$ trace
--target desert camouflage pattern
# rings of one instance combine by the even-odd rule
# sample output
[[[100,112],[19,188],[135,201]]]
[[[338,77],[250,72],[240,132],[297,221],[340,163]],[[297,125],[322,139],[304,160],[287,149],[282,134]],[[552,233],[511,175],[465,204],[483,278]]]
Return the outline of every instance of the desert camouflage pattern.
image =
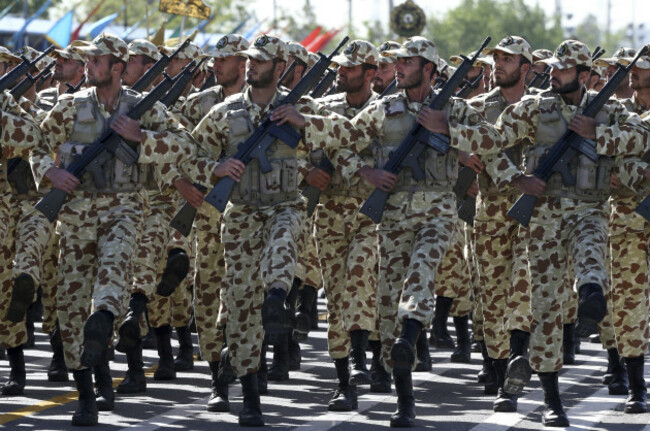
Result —
[[[238,52],[248,49],[250,45],[249,41],[242,36],[237,34],[227,34],[218,40],[214,48],[206,52],[206,55],[215,58],[226,58],[234,55],[238,55]]]
[[[156,46],[151,42],[145,39],[135,39],[128,44],[128,51],[129,55],[142,55],[147,56],[157,61],[161,58],[160,52]]]
[[[237,54],[245,57],[255,59],[261,61],[267,61],[278,58],[284,61],[288,61],[289,49],[286,42],[274,36],[264,35],[260,35],[255,40],[247,49],[238,52]]]
[[[317,289],[323,288],[323,274],[320,265],[317,241],[316,240],[314,229],[315,218],[318,214],[315,212],[311,218],[307,218],[303,226],[299,243],[300,251],[298,259],[298,263],[295,276],[303,281],[304,285],[315,287]]]
[[[438,65],[440,59],[437,48],[433,42],[421,36],[414,36],[405,40],[401,47],[396,49],[389,49],[381,52],[381,56],[385,56],[397,58],[420,56]]]
[[[332,58],[332,62],[339,66],[352,67],[363,64],[378,65],[379,53],[373,44],[364,40],[352,40],[346,47],[342,53]]]
[[[483,51],[484,55],[488,56],[492,56],[497,50],[508,54],[517,55],[521,55],[531,62],[533,61],[533,52],[531,46],[524,38],[517,36],[507,36],[499,41],[499,43],[493,48],[488,48]]]
[[[592,67],[592,56],[588,47],[582,42],[574,40],[566,40],[559,45],[555,51],[552,57],[538,61],[538,62],[547,64],[558,69],[566,69],[580,65],[590,68]]]
[[[465,235],[464,222],[458,219],[453,233],[449,249],[443,258],[437,270],[435,286],[435,295],[454,299],[455,304],[462,300],[466,294],[469,298],[471,291],[471,271],[464,255],[465,243]],[[460,306],[456,305],[456,309]],[[457,314],[454,315],[462,316]]]
[[[107,33],[102,33],[89,43],[76,46],[72,45],[72,49],[83,55],[95,56],[112,55],[125,62],[128,62],[129,56],[128,44],[120,38],[114,35]]]
[[[208,89],[189,95],[183,104],[182,104],[180,113],[185,117],[190,124],[197,125],[207,114],[212,107],[224,101],[225,97],[223,89],[220,85],[217,85]]]

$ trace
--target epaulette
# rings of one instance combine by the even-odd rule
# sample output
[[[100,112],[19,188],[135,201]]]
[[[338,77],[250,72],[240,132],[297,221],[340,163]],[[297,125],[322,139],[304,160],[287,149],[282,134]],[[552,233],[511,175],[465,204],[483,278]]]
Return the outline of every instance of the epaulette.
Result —
[[[228,111],[235,110],[245,109],[246,105],[244,101],[243,93],[237,93],[227,97],[224,101],[226,105]]]

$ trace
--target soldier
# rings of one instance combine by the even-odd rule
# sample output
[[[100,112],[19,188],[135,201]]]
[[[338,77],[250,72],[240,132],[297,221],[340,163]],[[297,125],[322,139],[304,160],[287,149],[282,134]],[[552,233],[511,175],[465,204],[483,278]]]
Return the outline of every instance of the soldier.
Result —
[[[562,310],[565,285],[563,281],[567,271],[567,257],[572,256],[574,275],[573,283],[579,294],[577,333],[584,336],[594,332],[606,313],[605,289],[608,281],[605,258],[607,234],[607,202],[612,164],[610,158],[602,156],[596,165],[584,155],[579,156],[572,173],[576,179],[576,186],[565,186],[560,175],[554,175],[547,183],[531,175],[540,157],[554,145],[568,129],[587,139],[595,141],[595,149],[599,154],[614,155],[645,147],[643,141],[647,134],[619,103],[611,99],[594,119],[579,113],[594,96],[583,89],[591,68],[591,55],[586,45],[578,41],[567,40],[558,47],[552,58],[542,61],[553,66],[551,74],[551,90],[527,97],[505,109],[496,124],[506,146],[513,146],[527,140],[531,142],[521,149],[525,157],[526,169],[524,174],[513,164],[498,174],[501,179],[510,175],[511,181],[520,191],[538,197],[537,203],[529,224],[523,231],[530,271],[532,322],[530,340],[530,365],[538,373],[544,393],[545,408],[541,421],[548,426],[568,426],[569,422],[561,402],[558,385],[558,372],[562,366]],[[511,366],[506,377],[519,380],[521,368]],[[517,393],[523,385],[506,383],[508,393]],[[620,141],[626,144],[614,149],[614,142]],[[595,176],[588,172],[599,172]],[[515,383],[526,383],[524,379]]]
[[[128,48],[124,41],[110,34],[101,34],[88,45],[76,48],[87,56],[86,73],[90,88],[71,95],[63,95],[41,124],[45,145],[33,151],[31,162],[37,185],[49,184],[71,195],[60,211],[57,225],[62,259],[59,268],[59,277],[62,281],[57,296],[59,320],[68,368],[72,369],[79,394],[79,405],[72,418],[73,425],[97,425],[97,404],[92,385],[91,367],[107,363],[106,357],[114,320],[124,313],[123,305],[131,283],[130,267],[138,232],[141,228],[144,200],[140,192],[145,178],[138,178],[138,164],[128,168],[116,157],[103,171],[105,185],[95,184],[89,172],[80,179],[65,170],[76,154],[80,154],[109,128],[140,149],[137,163],[179,162],[189,155],[188,147],[191,137],[168,116],[161,105],[156,105],[144,114],[139,121],[123,115],[140,100],[141,96],[121,86],[121,76],[128,60]],[[98,382],[100,394],[112,391],[109,372]],[[50,157],[58,151],[61,159],[59,168]],[[94,311],[91,315],[91,300]]]
[[[288,65],[294,64],[292,72],[287,70],[287,74],[279,84],[289,89],[293,89],[300,80],[306,71],[316,63],[310,57],[308,52],[304,46],[297,42],[289,41],[287,44],[289,51],[289,56]]]
[[[15,224],[12,214],[12,198],[6,178],[7,158],[18,157],[28,159],[30,149],[41,144],[41,133],[34,119],[15,102],[11,94],[6,91],[0,94],[0,114],[2,121],[1,133],[2,151],[2,159],[0,185],[3,191],[0,201],[0,269],[0,317],[0,344],[2,348],[6,349],[10,367],[10,373],[8,379],[2,387],[2,395],[23,395],[26,379],[26,375],[23,349],[28,337],[24,317],[17,322],[13,322],[5,318],[12,295],[13,279],[12,274],[13,247]]]
[[[628,47],[621,47],[616,51],[612,57],[606,58],[600,58],[594,62],[596,66],[607,68],[607,80],[616,72],[617,68],[616,64],[623,58],[633,58],[635,54],[635,49]],[[630,82],[626,79],[617,87],[615,95],[620,100],[629,99],[633,97],[634,91],[630,86]]]
[[[371,84],[372,85],[372,89],[375,93],[382,94],[387,87],[395,80],[395,65],[396,63],[395,59],[387,56],[380,55],[378,62],[378,67]],[[380,54],[385,51],[399,48],[401,45],[397,42],[389,40],[380,45],[377,49]]]
[[[391,418],[391,426],[404,427],[413,426],[415,417],[411,370],[414,365],[416,342],[423,327],[431,321],[434,302],[433,287],[437,268],[449,245],[455,224],[456,211],[455,198],[452,190],[456,177],[457,149],[473,152],[498,151],[497,143],[499,139],[493,127],[487,123],[461,99],[451,99],[449,107],[449,122],[445,111],[435,111],[426,106],[434,96],[430,83],[435,74],[439,58],[435,45],[423,37],[413,37],[406,40],[400,49],[386,51],[382,54],[397,57],[396,74],[397,86],[404,91],[380,101],[373,102],[353,119],[353,124],[366,135],[366,141],[358,141],[357,153],[375,139],[381,144],[373,151],[376,168],[368,167],[360,157],[342,164],[344,177],[351,178],[356,172],[373,186],[391,192],[378,228],[380,237],[380,271],[378,289],[379,315],[384,365],[388,371],[392,371],[398,396],[397,411]],[[389,157],[408,133],[415,120],[428,130],[450,136],[450,150],[445,156],[430,148],[422,154],[426,178],[417,182],[407,169],[398,176],[382,169]]]
[[[58,85],[49,89],[43,90],[38,93],[39,103],[39,107],[47,112],[57,103],[59,95],[70,92],[70,88],[77,88],[85,79],[84,77],[85,65],[83,57],[78,53],[73,50],[70,45],[64,49],[58,49],[53,52],[52,56],[56,59],[56,63],[53,76],[54,80],[58,81]]]
[[[16,66],[21,63],[22,59],[12,53],[6,48],[0,45],[0,76],[1,76],[7,73],[11,70]]]
[[[210,184],[217,178],[228,176],[237,181],[230,202],[223,214],[221,237],[225,248],[227,291],[225,295],[229,319],[226,331],[230,360],[235,373],[240,379],[244,396],[244,407],[239,416],[239,424],[245,426],[263,426],[259,397],[258,378],[263,333],[261,324],[271,345],[285,333],[287,325],[285,299],[294,277],[296,262],[296,243],[304,218],[305,204],[297,189],[297,157],[303,155],[302,151],[346,144],[356,133],[345,119],[334,114],[324,117],[316,115],[318,106],[309,99],[301,99],[296,107],[289,105],[277,106],[285,92],[277,90],[277,83],[287,62],[287,45],[276,37],[264,35],[257,38],[252,47],[239,53],[248,58],[246,70],[247,91],[230,97],[210,111],[193,132],[206,159],[196,163],[202,170],[201,183]],[[271,120],[288,124],[300,131],[303,138],[296,151],[279,141],[269,156],[273,171],[263,174],[254,160],[248,166],[231,157],[240,145],[269,113]],[[229,158],[220,162],[222,150]]]
[[[136,39],[128,44],[129,52],[129,60],[125,71],[122,77],[122,81],[124,85],[131,87],[161,58],[160,52],[154,44],[147,40],[143,39]],[[153,80],[151,85],[144,91],[148,91],[153,87],[160,82],[163,77],[161,73],[160,77]]]
[[[527,87],[535,78],[538,74],[542,74],[546,70],[547,66],[546,64],[541,62],[541,61],[552,57],[554,53],[547,49],[538,49],[533,52],[533,60],[532,65],[526,78],[526,83]]]

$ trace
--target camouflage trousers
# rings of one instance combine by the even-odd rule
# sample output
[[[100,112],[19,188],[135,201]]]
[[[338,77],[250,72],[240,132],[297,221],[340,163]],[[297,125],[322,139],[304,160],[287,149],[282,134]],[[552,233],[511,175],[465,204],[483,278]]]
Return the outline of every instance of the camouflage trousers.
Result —
[[[4,244],[6,238],[8,238],[8,232],[12,217],[11,206],[12,196],[8,189],[8,186],[0,179],[0,189],[4,189],[0,195],[0,244]]]
[[[12,269],[15,251],[15,218],[7,217],[7,223],[2,226],[4,233],[4,240],[0,245],[0,346],[3,348],[11,348],[19,346],[23,344],[27,341],[27,333],[24,320],[18,323],[14,323],[4,319],[9,305],[13,285]]]
[[[360,330],[374,331],[376,324],[376,297],[377,281],[376,266],[379,256],[377,226],[371,219],[358,212],[363,200],[358,198],[337,196],[327,196],[322,199],[325,203],[319,205],[315,221],[317,245],[321,262],[325,291],[327,296],[328,348],[331,358],[338,359],[348,356],[350,348],[349,331]]]
[[[467,260],[465,252],[465,224],[462,220],[458,219],[453,233],[450,247],[438,267],[436,276],[435,291],[436,296],[442,296],[453,299],[450,315],[455,317],[468,315],[471,311],[471,290],[472,284],[470,262]]]
[[[633,211],[640,202],[634,198],[625,198],[612,201],[612,211],[621,214],[626,214],[625,221],[610,225],[611,276],[612,280],[611,290],[613,326],[616,337],[618,351],[622,357],[638,357],[647,353],[649,332],[648,325],[648,316],[650,305],[648,287],[648,250],[650,234],[650,223]]]
[[[452,192],[396,192],[390,196],[385,208],[382,221],[379,226],[380,246],[380,265],[378,285],[378,316],[382,349],[382,356],[387,370],[392,371],[392,362],[389,358],[392,347],[401,330],[400,322],[404,319],[414,319],[426,326],[432,320],[435,301],[434,285],[438,267],[449,247],[456,224],[456,201]]]
[[[56,301],[58,262],[58,245],[59,239],[55,232],[55,226],[39,211],[33,207],[42,198],[40,196],[18,200],[16,210],[18,211],[15,243],[16,251],[13,270],[13,277],[23,273],[29,274],[35,282],[36,286],[40,285],[42,290],[42,300],[44,313],[42,327],[44,332],[50,334],[54,330],[56,322]]]
[[[302,227],[299,243],[299,247],[300,251],[295,276],[303,281],[304,285],[312,286],[319,290],[323,285],[323,274],[320,265],[317,243],[314,228],[316,210],[312,217],[308,217]]]
[[[60,237],[60,248],[58,277],[60,281],[57,297],[58,316],[64,348],[66,365],[72,370],[81,369],[80,359],[83,342],[83,327],[92,310],[106,310],[112,313],[117,321],[125,310],[126,299],[132,287],[132,258],[135,254],[138,235],[143,229],[144,198],[140,193],[94,194],[83,192],[75,192],[64,205],[59,214],[56,230]]]
[[[225,253],[227,290],[224,297],[228,314],[228,323],[226,327],[226,335],[230,356],[231,364],[237,376],[242,376],[259,370],[263,335],[261,311],[266,291],[270,288],[282,288],[288,292],[295,274],[298,249],[297,245],[306,214],[306,202],[302,199],[298,200],[259,208],[245,205],[229,205],[223,214],[221,235]]]
[[[616,334],[613,325],[614,316],[613,315],[612,288],[609,288],[606,294],[607,306],[607,313],[604,319],[599,323],[598,328],[599,336],[601,344],[605,350],[617,348]],[[611,245],[610,247],[611,239],[611,232],[612,226],[610,221],[610,238],[608,239],[607,250],[607,264],[608,272],[610,275],[610,286],[612,286],[612,282],[611,278],[612,272]]]
[[[573,260],[574,279],[571,284],[577,288],[588,283],[594,283],[606,290],[608,285],[608,275],[606,267],[607,220],[608,210],[608,202],[588,202],[564,198],[543,197],[539,199],[529,225],[525,230],[526,251],[529,262],[531,282],[531,301],[532,319],[530,343],[530,362],[533,369],[539,372],[550,372],[559,371],[562,367],[562,340],[563,308],[567,286],[564,278],[568,270],[567,262],[570,255]]]
[[[210,361],[216,361],[220,360],[224,339],[224,329],[227,319],[227,314],[223,297],[226,291],[225,279],[226,275],[224,248],[220,238],[221,220],[221,215],[212,205],[204,204],[198,211],[194,227],[196,257],[194,283],[194,312],[200,350],[203,360]]]
[[[489,356],[494,359],[504,359],[509,356],[510,344],[509,330],[517,329],[529,331],[531,318],[530,303],[530,287],[527,262],[525,255],[525,246],[519,233],[519,224],[512,219],[506,217],[506,213],[515,200],[517,196],[505,195],[481,195],[478,200],[477,211],[474,222],[475,244],[477,260],[480,268],[480,299],[483,315],[483,335]]]

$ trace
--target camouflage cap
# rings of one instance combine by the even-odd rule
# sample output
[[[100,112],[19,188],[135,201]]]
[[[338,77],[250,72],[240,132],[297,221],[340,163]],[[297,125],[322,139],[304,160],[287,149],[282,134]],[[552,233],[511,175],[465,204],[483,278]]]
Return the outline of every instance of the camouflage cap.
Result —
[[[445,76],[448,78],[450,76],[449,72],[452,68],[444,59],[440,58],[438,62],[436,63],[438,72],[440,76],[441,75]]]
[[[627,58],[632,59],[636,56],[636,52],[633,48],[627,47],[621,47],[616,51],[612,57],[606,58],[599,58],[593,63],[598,66],[603,67],[613,66],[621,60]]]
[[[15,53],[18,57],[22,56],[26,58],[31,61],[34,61],[39,56],[43,53],[29,46],[25,46]],[[38,70],[42,70],[48,66],[53,60],[50,56],[46,56],[39,60],[35,65]]]
[[[591,68],[592,64],[591,54],[587,45],[579,41],[573,40],[566,40],[560,44],[554,53],[553,57],[543,60],[538,61],[547,64],[557,69],[567,69],[581,65]]]
[[[593,73],[598,75],[601,77],[607,77],[607,67],[593,65],[592,67],[592,71]]]
[[[397,58],[381,55],[384,52],[388,50],[395,50],[401,48],[401,44],[395,41],[390,40],[381,44],[377,49],[380,55],[378,61],[378,63],[394,63]]]
[[[311,67],[317,63],[320,59],[320,57],[319,55],[315,53],[309,52],[309,64],[307,64]]]
[[[205,56],[201,48],[194,42],[190,42],[187,46],[176,55],[175,59],[193,60],[197,60],[197,61]],[[171,55],[179,46],[158,46],[159,50],[167,55]]]
[[[640,57],[635,64],[635,66],[641,69],[650,69],[650,53]],[[622,58],[618,61],[623,65],[626,66],[630,64],[636,55],[633,51],[632,55]],[[650,45],[649,46],[650,49]]]
[[[439,59],[438,50],[433,42],[421,36],[415,36],[405,40],[401,48],[386,50],[380,55],[399,58],[408,57],[420,56],[438,65]]]
[[[248,49],[250,45],[250,42],[242,36],[238,34],[227,34],[218,40],[214,48],[206,53],[206,55],[215,58],[225,58],[237,55],[241,51]]]
[[[354,67],[365,63],[366,64],[377,66],[378,64],[379,53],[375,46],[369,42],[364,40],[354,40],[348,44],[342,53],[332,58],[332,63],[345,67]]]
[[[103,33],[98,36],[90,43],[76,46],[72,45],[74,49],[84,55],[93,56],[112,55],[125,62],[128,62],[129,57],[127,44],[120,38],[114,35],[107,33]]]
[[[162,57],[157,47],[151,42],[145,39],[136,39],[128,44],[129,55],[142,55],[147,56],[157,61]]]
[[[533,59],[533,62],[536,62],[550,58],[553,56],[553,52],[547,49],[538,49],[534,51],[533,51],[532,55]]]
[[[17,61],[19,62],[23,60],[19,57],[15,55],[8,49],[6,47],[0,46],[0,62],[10,62]]]
[[[480,56],[474,61],[473,66],[476,67],[491,67],[494,63],[491,56]],[[463,59],[461,56],[451,56],[449,63],[458,66],[462,63]],[[468,58],[472,58],[476,54],[476,50],[468,55]]]
[[[533,61],[532,47],[526,40],[518,36],[508,36],[499,41],[499,43],[493,48],[484,49],[484,54],[491,57],[497,50],[508,54],[517,55],[521,55],[531,62]]]
[[[81,62],[86,62],[82,55],[78,52],[72,49],[72,46],[69,46],[63,49],[57,49],[51,52],[50,56],[56,59],[56,58],[61,57],[65,59],[72,60],[80,61]]]
[[[304,63],[309,67],[314,66],[309,57],[309,53],[305,47],[299,43],[294,41],[288,41],[287,43],[288,51],[288,55],[296,58]]]
[[[260,61],[268,61],[277,58],[287,61],[288,59],[288,48],[286,43],[278,37],[266,35],[258,36],[253,43],[248,49],[239,52],[239,54],[248,58]]]

